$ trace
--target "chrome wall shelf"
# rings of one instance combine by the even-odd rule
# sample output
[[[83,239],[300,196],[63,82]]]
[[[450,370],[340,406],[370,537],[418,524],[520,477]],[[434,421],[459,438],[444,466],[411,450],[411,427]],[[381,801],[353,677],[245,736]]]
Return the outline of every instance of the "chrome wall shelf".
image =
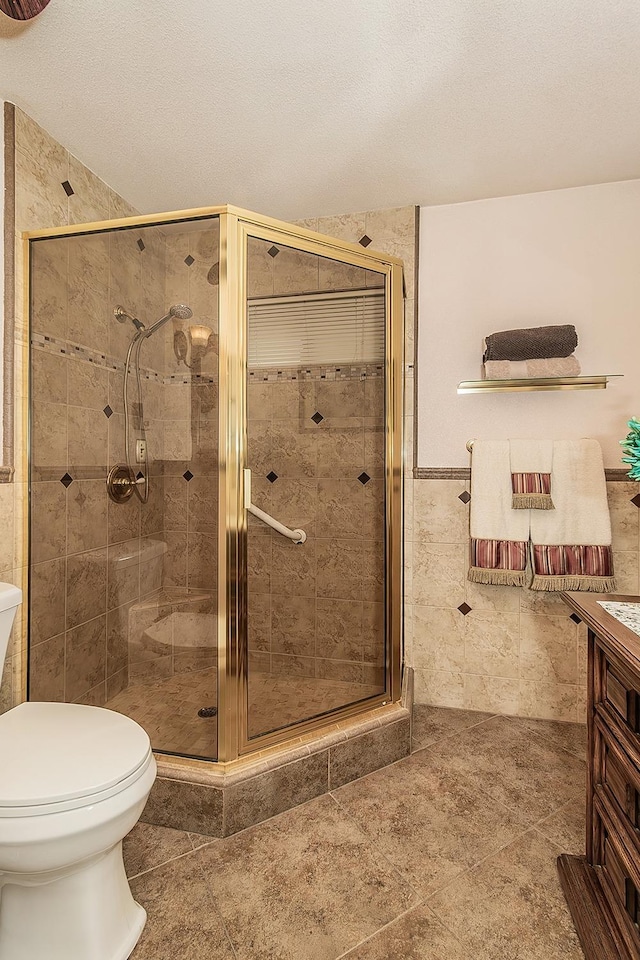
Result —
[[[510,392],[521,392],[596,389],[606,389],[609,380],[623,375],[597,375],[563,378],[539,378],[463,381],[459,383],[457,390],[459,394]]]

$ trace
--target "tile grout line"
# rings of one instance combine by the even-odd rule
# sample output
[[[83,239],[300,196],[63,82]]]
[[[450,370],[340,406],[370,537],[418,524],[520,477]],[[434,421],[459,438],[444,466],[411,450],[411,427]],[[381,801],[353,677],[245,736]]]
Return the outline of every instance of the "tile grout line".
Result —
[[[348,960],[348,957],[356,950],[368,943],[388,928],[408,915],[420,907],[427,906],[423,900],[401,913],[396,917],[379,928],[371,934],[350,948],[345,952],[339,955],[335,960]],[[434,916],[434,912],[429,908]]]
[[[399,869],[386,855],[379,854],[392,866],[394,870],[415,893],[424,902],[442,891],[464,875],[470,872],[485,861],[498,854],[512,843],[520,839],[532,830],[536,829],[537,825],[540,821],[535,821],[527,826],[522,832],[515,833],[505,844],[489,853],[478,861],[463,869],[441,887],[426,895],[414,887],[413,880],[407,880],[400,874]],[[494,807],[499,807],[510,815],[517,815],[517,811],[511,809],[484,792],[481,788],[473,787],[475,795],[482,795]],[[347,816],[351,818],[370,843],[374,843],[354,816],[334,797],[338,805]],[[424,776],[420,771],[416,771],[419,776]],[[548,816],[558,811],[553,810]]]
[[[195,853],[199,848],[193,849],[184,852],[174,857],[172,857],[136,874],[126,877],[129,882],[142,876],[144,876],[174,861],[183,859]]]
[[[467,733],[471,730],[476,728],[492,720],[497,716],[502,716],[498,714],[493,714],[481,721],[478,721],[470,725],[452,733],[449,733],[444,736],[423,745],[419,746],[416,750],[412,750],[411,755],[436,744],[460,734]],[[448,708],[434,708],[437,709],[450,709]]]
[[[415,906],[424,901],[424,897],[421,892],[414,887],[413,882],[405,878],[401,873],[397,865],[392,861],[376,847],[375,842],[364,830],[360,824],[350,811],[344,807],[331,792],[329,795],[339,809],[355,827],[360,835],[364,838],[368,847],[372,848],[375,854],[376,858],[380,858],[400,881],[404,885],[418,898],[418,902]]]
[[[204,868],[201,864],[196,861],[196,867],[208,892],[215,911],[219,919],[226,938],[234,958],[238,959],[238,954],[224,918],[220,909],[219,904]]]
[[[470,867],[462,871],[437,890],[433,891],[424,901],[428,904],[435,896],[439,896],[455,883],[460,881],[463,877],[472,872],[487,861],[500,854],[511,845],[519,841],[529,833],[535,830],[535,824],[521,833],[517,835],[497,849],[480,860]],[[431,907],[434,913],[445,926],[444,921],[433,907]],[[447,926],[447,930],[455,936],[451,930]]]

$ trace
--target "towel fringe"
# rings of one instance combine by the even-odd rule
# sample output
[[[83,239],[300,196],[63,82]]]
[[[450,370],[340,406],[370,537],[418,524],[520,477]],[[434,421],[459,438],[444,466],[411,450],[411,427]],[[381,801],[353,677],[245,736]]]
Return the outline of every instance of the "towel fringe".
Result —
[[[575,576],[554,576],[534,575],[531,586],[531,590],[555,592],[569,591],[614,593],[616,589],[616,582],[615,577]]]
[[[472,582],[487,584],[513,586],[518,587],[525,586],[525,571],[517,571],[505,569],[494,569],[471,566],[468,571],[468,580]]]
[[[555,509],[551,496],[549,494],[533,493],[514,493],[512,496],[512,509],[529,509],[550,510]]]

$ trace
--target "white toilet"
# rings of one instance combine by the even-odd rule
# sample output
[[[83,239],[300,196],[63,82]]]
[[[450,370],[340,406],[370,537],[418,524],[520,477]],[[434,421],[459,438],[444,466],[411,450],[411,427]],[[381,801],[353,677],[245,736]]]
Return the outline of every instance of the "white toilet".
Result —
[[[123,864],[122,840],[139,819],[156,776],[156,766],[148,735],[136,722],[106,709],[75,704],[25,702],[0,716],[0,959],[14,960],[126,960],[134,949],[146,921],[146,912],[132,897]],[[19,588],[0,583],[0,680],[15,611],[22,598]]]

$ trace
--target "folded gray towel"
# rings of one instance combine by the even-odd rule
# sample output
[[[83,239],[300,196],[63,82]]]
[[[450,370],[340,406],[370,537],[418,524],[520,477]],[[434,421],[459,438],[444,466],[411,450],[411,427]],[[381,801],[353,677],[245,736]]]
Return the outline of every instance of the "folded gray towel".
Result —
[[[494,360],[509,360],[516,361],[567,357],[571,355],[577,347],[578,339],[575,326],[571,324],[536,327],[503,331],[489,335],[486,339],[484,362]]]

